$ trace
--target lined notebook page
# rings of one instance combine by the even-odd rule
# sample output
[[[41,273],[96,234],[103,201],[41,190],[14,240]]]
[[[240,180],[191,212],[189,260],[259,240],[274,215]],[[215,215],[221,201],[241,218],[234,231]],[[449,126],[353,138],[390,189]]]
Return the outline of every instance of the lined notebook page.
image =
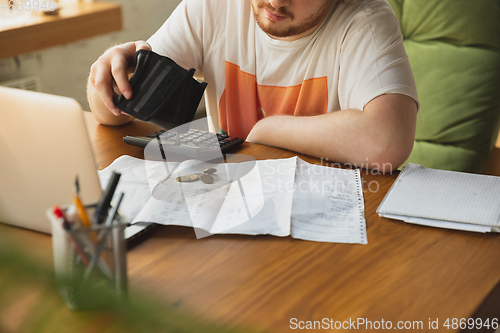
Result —
[[[417,164],[410,163],[402,171],[377,210],[378,214],[391,214],[441,220],[485,225],[490,226],[500,226],[500,177],[473,174],[425,168]]]

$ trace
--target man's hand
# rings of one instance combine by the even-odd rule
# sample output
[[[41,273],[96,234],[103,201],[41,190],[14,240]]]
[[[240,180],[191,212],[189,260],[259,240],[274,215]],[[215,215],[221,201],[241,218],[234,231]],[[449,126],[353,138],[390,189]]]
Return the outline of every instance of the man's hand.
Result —
[[[352,109],[338,111],[317,116],[273,116],[262,119],[255,125],[247,137],[246,141],[278,147],[321,158],[334,162],[344,163],[367,169],[374,169],[384,172],[391,172],[406,161],[412,151],[415,135],[417,108],[416,102],[410,97],[400,94],[387,94],[375,98],[365,106],[364,111]]]
[[[114,105],[112,98],[122,93],[128,99],[132,98],[132,90],[129,81],[129,76],[134,70],[134,54],[137,50],[142,49],[151,50],[151,46],[146,41],[137,41],[115,46],[107,50],[91,67],[89,79],[87,87],[87,94],[90,106],[97,121],[102,124],[109,125],[120,125],[129,121],[133,118],[124,114],[118,109]]]

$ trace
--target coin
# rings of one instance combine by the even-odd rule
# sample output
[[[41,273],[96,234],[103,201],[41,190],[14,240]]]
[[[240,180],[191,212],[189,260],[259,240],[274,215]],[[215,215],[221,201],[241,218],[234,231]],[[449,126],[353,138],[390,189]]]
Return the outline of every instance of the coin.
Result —
[[[181,176],[176,178],[177,181],[180,182],[193,182],[197,180],[198,180],[198,175],[192,174],[188,174],[190,175]]]
[[[213,174],[218,171],[216,170],[218,169],[213,168],[208,168],[204,170],[203,173],[208,174]]]
[[[205,175],[201,175],[200,178],[201,181],[206,184],[212,184],[214,182],[214,178],[211,176],[207,174],[203,174]]]

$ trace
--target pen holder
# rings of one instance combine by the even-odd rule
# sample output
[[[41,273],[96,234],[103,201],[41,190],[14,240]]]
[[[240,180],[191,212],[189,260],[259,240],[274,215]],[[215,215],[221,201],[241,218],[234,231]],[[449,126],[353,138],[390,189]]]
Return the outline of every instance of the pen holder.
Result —
[[[49,208],[47,215],[51,221],[54,263],[56,279],[59,292],[69,309],[74,310],[94,309],[110,306],[118,299],[126,296],[127,286],[126,250],[124,235],[124,230],[127,226],[118,214],[111,225],[94,225],[87,227],[74,223],[65,227]],[[96,205],[86,206],[87,216],[92,216]]]

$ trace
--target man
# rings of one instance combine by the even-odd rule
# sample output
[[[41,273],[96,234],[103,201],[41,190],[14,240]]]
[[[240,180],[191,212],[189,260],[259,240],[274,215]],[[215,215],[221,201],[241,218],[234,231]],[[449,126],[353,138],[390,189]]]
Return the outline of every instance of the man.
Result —
[[[102,124],[117,125],[129,121],[130,117],[119,112],[112,103],[113,93],[122,92],[127,99],[133,95],[127,78],[136,49],[150,49],[171,58],[184,68],[195,68],[197,75],[208,83],[206,98],[208,120],[211,130],[220,131],[244,138],[249,141],[283,148],[338,162],[362,166],[387,172],[393,170],[407,159],[413,147],[418,105],[415,85],[403,44],[398,22],[390,6],[383,0],[184,0],[165,23],[148,41],[131,42],[107,50],[92,66],[88,89],[89,102],[97,120]]]

